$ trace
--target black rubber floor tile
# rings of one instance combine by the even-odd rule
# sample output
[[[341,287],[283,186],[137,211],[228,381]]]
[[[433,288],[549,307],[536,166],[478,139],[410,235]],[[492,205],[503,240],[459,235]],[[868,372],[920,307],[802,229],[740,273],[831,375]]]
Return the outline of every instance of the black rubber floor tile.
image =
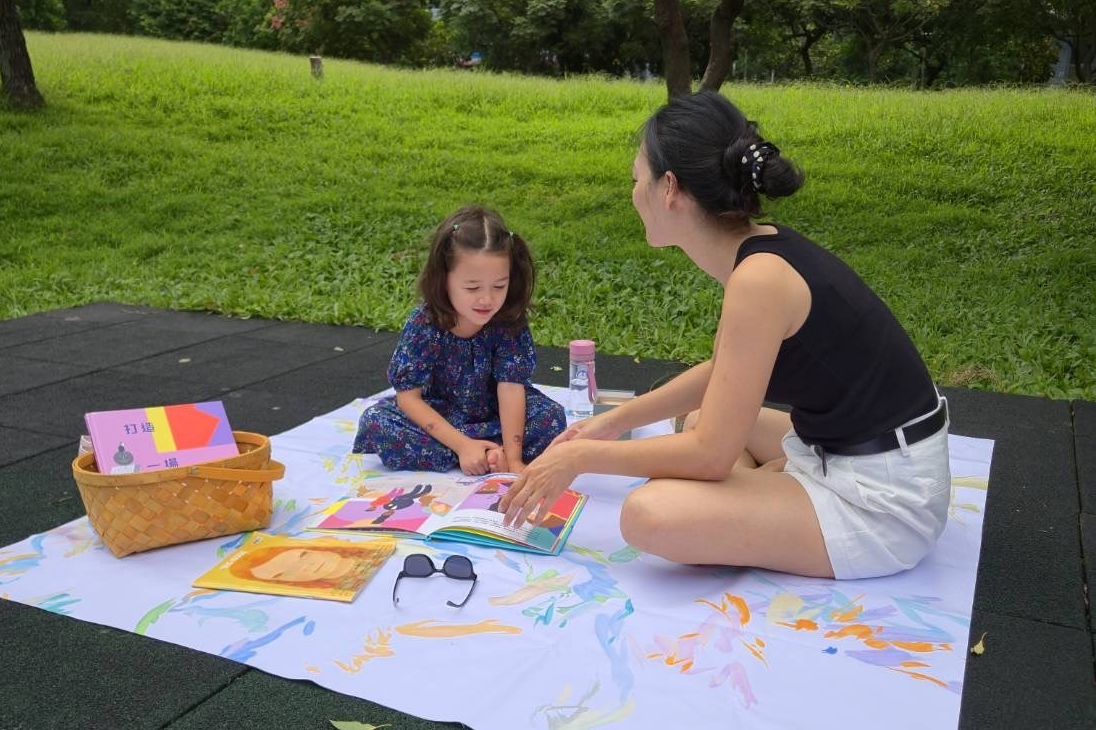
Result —
[[[342,404],[358,397],[368,396],[388,388],[387,370],[395,341],[395,335],[390,335],[389,344],[379,343],[374,347],[362,349],[314,364],[288,374],[266,380],[250,386],[264,391],[293,394],[320,402]]]
[[[1089,631],[1096,631],[1096,611],[1091,604],[1096,598],[1096,515],[1082,514],[1079,520],[1084,561],[1086,594],[1089,607]]]
[[[648,392],[652,387],[662,384],[689,367],[684,364],[672,361],[640,358],[638,364],[633,357],[598,353],[595,357],[595,374],[598,387],[602,389],[613,389],[634,390],[637,395]],[[535,382],[563,387],[567,386],[569,363],[568,348],[548,347],[537,347],[538,364],[534,377]]]
[[[346,397],[329,395],[322,397],[307,393],[272,392],[255,388],[245,388],[218,395],[216,399],[223,400],[232,429],[256,432],[269,436],[288,430],[318,416],[329,412],[351,401],[355,396]]]
[[[345,325],[312,324],[297,322],[277,322],[268,327],[249,332],[247,336],[278,342],[324,348],[336,351],[348,352],[389,342],[394,342],[394,333],[380,332],[368,328]]]
[[[96,328],[92,330],[30,343],[8,349],[5,354],[20,357],[66,363],[89,365],[101,368],[110,367],[175,350],[181,347],[221,337],[223,333],[196,329],[174,329],[149,317],[141,320]]]
[[[200,332],[206,334],[212,333],[218,335],[234,334],[254,331],[272,326],[274,321],[258,318],[249,319],[225,316],[204,311],[182,311],[160,310],[145,320],[156,326],[182,332]]]
[[[47,314],[37,314],[13,319],[0,321],[0,350],[25,344],[73,334],[102,327],[100,323],[85,321],[69,321],[52,317]]]
[[[119,630],[77,620],[0,599],[0,651],[6,671],[0,672],[0,726],[6,730],[151,730],[165,726],[247,670],[245,665]],[[273,722],[271,728],[289,727]]]
[[[329,349],[260,340],[243,335],[231,335],[208,341],[185,346],[166,354],[144,359],[118,367],[122,371],[208,384],[218,388],[235,389],[298,369],[304,366],[334,357],[339,355]]]
[[[959,725],[960,730],[991,730],[1041,728],[1059,730],[1090,730],[1096,726],[1096,692],[1093,688],[1093,670],[1090,637],[1088,631],[1057,626],[976,610],[972,616],[971,645],[985,632],[983,655],[970,655],[967,661]]]
[[[276,728],[299,730],[332,730],[331,720],[356,722],[375,727],[386,726],[394,730],[455,730],[465,727],[458,723],[437,723],[413,717],[371,702],[331,691],[309,682],[285,679],[252,669],[234,681],[217,694],[168,726],[166,730],[269,730]]]
[[[216,393],[209,385],[110,370],[105,370],[0,398],[0,426],[11,428],[25,428],[35,431],[76,437],[86,432],[83,417],[86,412],[196,402],[215,399]]]
[[[87,365],[77,365],[54,363],[8,356],[0,352],[0,396],[19,392],[87,373],[97,368]]]
[[[1096,436],[1083,436],[1078,434],[1075,438],[1075,450],[1077,465],[1077,476],[1081,507],[1082,513],[1096,514]]]
[[[98,302],[80,306],[43,312],[43,316],[74,322],[87,322],[101,324],[116,324],[122,322],[140,319],[152,315],[162,313],[166,310],[139,305],[129,305],[111,302]]]
[[[64,444],[76,443],[73,439],[66,437],[29,431],[22,429],[16,429],[0,427],[0,467],[58,447]]]
[[[1080,436],[1096,437],[1096,403],[1088,401],[1073,401],[1071,405],[1073,410],[1074,428],[1075,433]]]
[[[1054,434],[1036,435],[1027,432],[1013,434],[996,441],[992,460],[974,606],[978,609],[1075,628],[1086,627],[1077,522],[1078,509],[1072,439]]]
[[[77,442],[71,442],[52,450],[0,469],[0,504],[4,505],[0,513],[0,546],[11,544],[70,521],[87,514],[72,475],[71,463],[77,453]]]
[[[941,388],[941,393],[948,398],[953,433],[968,434],[978,433],[987,438],[998,438],[1006,434],[1032,430],[1039,431],[1054,431],[1060,433],[1072,433],[1071,407],[1068,401],[955,388]]]

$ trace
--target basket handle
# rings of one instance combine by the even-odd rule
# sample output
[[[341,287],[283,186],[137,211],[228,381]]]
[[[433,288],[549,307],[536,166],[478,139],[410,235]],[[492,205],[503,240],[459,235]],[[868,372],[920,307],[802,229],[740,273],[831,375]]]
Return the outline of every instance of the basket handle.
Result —
[[[240,469],[200,465],[188,467],[188,474],[205,479],[217,479],[230,481],[234,480],[242,482],[262,482],[280,479],[285,475],[285,465],[277,461],[271,460],[267,469],[256,470],[250,469]]]

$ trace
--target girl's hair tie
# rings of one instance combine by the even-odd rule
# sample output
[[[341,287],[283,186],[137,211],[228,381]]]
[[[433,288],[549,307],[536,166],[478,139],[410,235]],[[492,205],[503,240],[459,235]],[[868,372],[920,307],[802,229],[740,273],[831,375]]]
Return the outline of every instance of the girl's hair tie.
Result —
[[[748,174],[753,187],[758,193],[763,192],[764,182],[763,178],[764,164],[767,159],[778,156],[780,152],[779,148],[768,142],[753,143],[740,160],[743,174]]]
[[[459,223],[454,223],[452,226],[452,231],[456,233],[459,229]]]

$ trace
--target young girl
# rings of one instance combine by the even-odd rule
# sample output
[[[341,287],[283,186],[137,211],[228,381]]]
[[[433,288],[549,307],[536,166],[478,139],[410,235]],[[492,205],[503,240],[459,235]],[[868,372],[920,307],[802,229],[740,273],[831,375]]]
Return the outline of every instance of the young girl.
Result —
[[[438,226],[418,285],[423,302],[413,310],[404,327],[388,369],[388,378],[397,394],[368,408],[362,415],[353,448],[354,453],[377,453],[386,467],[396,469],[446,471],[458,465],[464,474],[475,475],[498,471],[521,472],[566,426],[563,408],[530,385],[537,358],[526,318],[536,273],[525,241],[508,228],[496,211],[469,206],[456,211]]]

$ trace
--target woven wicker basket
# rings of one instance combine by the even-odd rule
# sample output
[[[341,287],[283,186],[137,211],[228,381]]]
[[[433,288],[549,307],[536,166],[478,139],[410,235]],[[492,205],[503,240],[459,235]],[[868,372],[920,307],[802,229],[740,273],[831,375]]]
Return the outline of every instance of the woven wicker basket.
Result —
[[[272,512],[272,482],[284,475],[284,465],[270,459],[270,442],[266,436],[249,432],[233,431],[240,455],[204,464],[134,474],[110,475],[99,473],[92,453],[80,455],[72,462],[73,474],[92,525],[111,552],[118,557],[162,546],[253,530],[268,526]]]

